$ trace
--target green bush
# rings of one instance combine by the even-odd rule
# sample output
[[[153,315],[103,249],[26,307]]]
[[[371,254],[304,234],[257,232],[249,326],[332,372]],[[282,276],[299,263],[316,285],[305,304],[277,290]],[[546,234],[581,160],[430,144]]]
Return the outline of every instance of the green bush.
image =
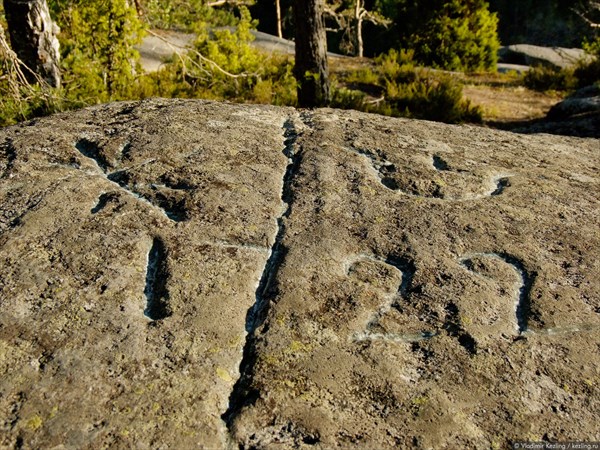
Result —
[[[6,126],[37,117],[48,115],[62,110],[63,108],[61,99],[52,88],[46,89],[36,85],[30,86],[23,84],[18,87],[18,93],[7,86],[4,79],[0,84],[0,126]]]
[[[396,111],[405,111],[407,116],[423,119],[452,123],[467,122],[477,123],[483,121],[480,109],[471,105],[469,101],[463,99],[462,87],[448,77],[436,78],[422,77],[416,82],[408,84],[395,85],[395,95],[389,98],[388,102]]]
[[[140,56],[133,47],[140,42],[143,36],[143,26],[134,8],[130,6],[128,0],[49,0],[48,4],[61,29],[59,37],[61,47],[63,83],[67,97],[79,104],[89,104],[131,98],[135,93],[135,80],[140,67],[136,64]]]
[[[523,80],[524,85],[531,89],[539,91],[547,91],[551,90],[568,92],[580,88],[594,84],[600,83],[600,38],[592,42],[588,42],[584,43],[584,49],[590,54],[589,58],[582,59],[574,68],[570,68],[560,69],[541,66],[533,67],[524,75]]]
[[[365,111],[369,110],[368,106],[365,102],[366,95],[362,91],[345,88],[334,83],[331,87],[331,99],[330,106],[335,108],[344,109],[351,109]]]
[[[145,19],[151,28],[166,29],[173,29],[192,32],[196,31],[199,23],[209,23],[213,26],[233,26],[238,22],[234,12],[235,6],[233,10],[228,8],[226,4],[219,8],[215,8],[208,6],[206,0],[141,0],[142,11]]]
[[[373,70],[366,69],[349,74],[342,81],[350,86],[357,85],[363,90],[373,92],[378,98],[368,101],[364,94],[338,88],[333,91],[334,106],[351,108],[388,115],[409,117],[439,121],[450,123],[469,122],[477,123],[482,121],[482,113],[480,109],[471,105],[468,100],[463,99],[462,86],[447,75],[438,72],[415,67],[413,60],[413,51],[392,51],[375,59],[376,65]]]
[[[572,69],[561,69],[542,66],[533,66],[525,74],[523,78],[524,85],[530,89],[538,91],[568,91],[574,89],[577,84],[577,80]]]
[[[596,58],[589,62],[580,64],[575,68],[574,75],[577,80],[578,87],[583,87],[591,85],[600,83],[600,57],[596,57]]]
[[[384,15],[393,18],[395,24],[392,29],[397,40],[396,47],[413,49],[415,58],[420,64],[449,70],[464,71],[478,71],[495,70],[499,43],[497,35],[497,16],[489,11],[487,3],[483,0],[376,0]]]
[[[205,27],[199,30],[198,37],[194,45],[194,49],[182,58],[177,58],[157,73],[145,76],[141,83],[141,96],[152,96],[221,99],[239,101],[269,103],[280,105],[293,105],[296,101],[296,82],[292,74],[293,64],[289,58],[281,56],[267,56],[250,45],[254,37],[250,31],[253,23],[247,9],[241,8],[241,17],[235,30],[223,29],[213,31],[212,36]]]
[[[590,54],[591,58],[580,62],[575,69],[574,74],[578,81],[578,88],[600,83],[600,37],[595,40],[590,42],[584,42],[583,48]]]

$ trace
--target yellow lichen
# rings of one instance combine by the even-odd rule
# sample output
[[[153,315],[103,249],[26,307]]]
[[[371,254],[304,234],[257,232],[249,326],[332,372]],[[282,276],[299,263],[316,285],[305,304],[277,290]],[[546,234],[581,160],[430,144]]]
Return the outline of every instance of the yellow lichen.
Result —
[[[473,322],[471,318],[467,316],[460,316],[460,321],[462,325],[467,325],[467,326],[472,324],[472,322]]]
[[[272,354],[264,354],[259,356],[259,359],[261,363],[267,366],[275,367],[281,365],[281,359]]]
[[[233,379],[227,370],[223,368],[219,367],[216,368],[216,373],[218,377],[222,380],[226,382],[230,382],[234,380]]]
[[[411,398],[411,403],[414,405],[421,406],[427,404],[429,400],[428,397],[424,396],[420,396],[412,399]]]
[[[43,423],[42,419],[39,415],[35,415],[27,421],[26,425],[29,430],[35,431],[42,427]]]
[[[58,406],[54,406],[51,411],[49,416],[49,420],[50,419],[54,418],[58,414],[59,408]]]
[[[285,351],[285,353],[291,354],[302,353],[310,352],[312,349],[312,347],[299,341],[294,340],[291,343]]]

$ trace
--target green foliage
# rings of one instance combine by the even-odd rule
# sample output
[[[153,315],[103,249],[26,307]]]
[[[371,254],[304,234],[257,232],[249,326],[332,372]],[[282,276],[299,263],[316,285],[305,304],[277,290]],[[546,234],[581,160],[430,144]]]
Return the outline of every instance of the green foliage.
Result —
[[[133,47],[143,38],[143,28],[135,10],[127,0],[50,0],[49,5],[61,29],[59,38],[61,45],[63,77],[67,97],[83,104],[130,98],[134,93],[136,74],[139,70],[137,63],[139,56]]]
[[[589,53],[589,57],[581,60],[574,68],[567,68],[563,69],[543,67],[544,66],[533,67],[524,75],[523,80],[524,85],[531,89],[539,91],[547,91],[551,90],[567,92],[594,84],[600,83],[600,37],[594,41],[584,43],[584,49]]]
[[[143,96],[154,96],[220,99],[227,99],[237,101],[263,102],[281,105],[293,105],[296,101],[296,83],[292,73],[293,65],[291,60],[285,57],[267,56],[251,46],[253,36],[250,31],[253,23],[247,9],[241,8],[241,17],[237,27],[233,32],[228,29],[214,30],[211,36],[205,27],[199,34],[192,51],[184,57],[174,61],[158,73],[149,75],[143,81]]]
[[[578,81],[578,86],[581,87],[588,86],[594,84],[600,84],[600,36],[594,40],[584,42],[583,48],[590,54],[591,58],[580,62],[575,69],[574,74]]]
[[[197,30],[198,25],[204,23],[208,23],[214,26],[232,26],[237,23],[237,19],[235,15],[235,10],[227,7],[227,3],[220,8],[214,8],[207,5],[208,2],[204,0],[146,0],[140,2],[142,6],[144,16],[151,28],[166,29],[173,29],[193,32]]]
[[[165,23],[182,24],[195,30],[198,36],[193,48],[188,54],[175,57],[158,72],[145,74],[139,69],[134,45],[141,40],[144,27],[136,12],[126,0],[50,0],[49,5],[63,32],[59,35],[63,60],[63,91],[49,91],[46,87],[6,84],[6,76],[0,77],[1,108],[0,121],[5,124],[58,110],[113,100],[136,99],[154,96],[188,98],[224,99],[243,102],[254,102],[288,105],[296,105],[296,81],[293,75],[293,60],[283,56],[267,56],[251,46],[253,38],[251,30],[255,24],[246,8],[240,8],[235,28],[213,28],[204,19],[215,19],[208,11],[203,18],[204,3],[188,2],[199,7],[194,18],[185,19],[175,10],[165,12]],[[333,89],[333,106],[358,109],[390,115],[415,117],[452,122],[481,120],[480,111],[462,99],[462,87],[453,80],[436,72],[416,68],[414,61],[417,50],[392,52],[377,59],[374,69],[351,73]],[[146,16],[159,13],[159,5],[179,5],[176,0],[142,2]],[[362,92],[351,87],[356,84]]]
[[[333,83],[332,87],[331,102],[332,107],[343,109],[351,109],[363,111],[370,111],[370,109],[365,102],[366,96],[364,92],[346,88]]]
[[[377,58],[375,70],[363,70],[349,75],[344,81],[350,85],[358,85],[365,89],[365,85],[371,85],[372,91],[381,97],[369,103],[355,91],[340,89],[334,90],[334,106],[347,107],[389,115],[411,117],[452,123],[465,122],[481,122],[482,117],[480,109],[471,105],[469,101],[463,99],[462,86],[446,75],[424,69],[416,68],[413,61],[413,51],[392,51]]]
[[[20,85],[17,92],[7,86],[5,80],[0,81],[0,126],[12,125],[19,122],[33,118],[48,115],[60,111],[62,108],[61,100],[49,91],[38,86],[32,86]]]
[[[594,31],[582,25],[582,20],[576,11],[585,9],[586,0],[489,0],[491,11],[497,12],[499,19],[499,34],[501,42],[506,45],[526,43],[536,45],[551,47],[557,46],[564,47],[578,47],[585,36],[589,36]]]
[[[524,85],[530,89],[538,91],[568,91],[574,89],[577,84],[577,80],[574,75],[574,71],[570,69],[561,69],[543,66],[533,66],[525,74],[523,78]]]
[[[496,30],[498,22],[496,15],[490,12],[487,3],[483,0],[379,0],[379,7],[385,15],[392,17],[395,23],[393,30],[398,39],[397,46],[413,49],[416,61],[422,64],[449,70],[471,71],[494,70],[496,66],[499,43]]]

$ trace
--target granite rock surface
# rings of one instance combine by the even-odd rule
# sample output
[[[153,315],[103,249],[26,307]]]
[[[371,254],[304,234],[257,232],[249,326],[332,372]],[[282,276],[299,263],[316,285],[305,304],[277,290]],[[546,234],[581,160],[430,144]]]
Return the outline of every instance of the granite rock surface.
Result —
[[[298,111],[294,109],[180,100],[150,100],[139,103],[116,103],[42,119],[0,130],[0,447],[22,448],[504,448],[514,440],[600,440],[597,423],[600,407],[600,143],[599,139],[520,134],[333,110]]]

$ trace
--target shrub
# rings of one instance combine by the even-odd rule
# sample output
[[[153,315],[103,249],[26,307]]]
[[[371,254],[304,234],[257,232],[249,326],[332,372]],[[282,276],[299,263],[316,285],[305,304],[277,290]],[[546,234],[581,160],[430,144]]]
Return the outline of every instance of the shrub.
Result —
[[[250,45],[254,38],[250,31],[253,24],[248,9],[242,8],[239,23],[234,31],[227,29],[214,30],[211,36],[206,27],[198,27],[199,34],[192,51],[183,57],[175,60],[157,73],[146,76],[141,83],[142,96],[155,96],[220,99],[226,99],[236,101],[265,102],[281,105],[293,105],[296,101],[296,83],[292,73],[293,64],[289,58],[281,56],[267,56]]]
[[[418,81],[408,84],[394,85],[396,94],[387,100],[391,107],[399,112],[404,111],[411,117],[451,123],[466,122],[482,122],[481,112],[478,107],[473,107],[469,101],[463,99],[462,87],[447,76],[442,77],[438,79],[421,76]]]
[[[360,110],[365,111],[369,110],[368,106],[365,102],[365,95],[362,91],[350,89],[333,84],[331,91],[331,101],[330,106],[335,108]]]
[[[480,109],[471,105],[469,101],[463,99],[462,86],[448,76],[434,71],[416,68],[413,61],[413,51],[392,51],[375,59],[376,65],[373,71],[365,70],[349,74],[345,81],[352,85],[362,85],[363,89],[378,93],[381,97],[368,103],[364,94],[361,96],[355,92],[340,89],[334,90],[334,106],[352,108],[389,115],[410,117],[440,121],[449,123],[466,122],[481,122],[482,114]],[[364,89],[364,84],[376,79],[371,88]]]
[[[578,85],[572,69],[560,69],[543,66],[533,66],[525,74],[523,78],[524,85],[530,89],[538,91],[548,91],[552,90],[557,91],[568,91],[574,89]]]
[[[534,90],[541,91],[555,90],[556,91],[569,91],[595,84],[600,82],[600,38],[595,41],[584,43],[584,48],[588,53],[590,57],[580,60],[574,68],[570,68],[560,69],[541,66],[533,67],[524,75],[523,80],[524,85],[529,88]]]
[[[578,87],[583,87],[594,84],[600,83],[600,37],[595,40],[590,42],[584,42],[583,48],[590,54],[591,58],[580,62],[575,69],[574,74],[578,81]]]
[[[468,71],[495,70],[499,43],[497,35],[497,16],[489,11],[487,3],[483,0],[378,0],[384,14],[394,19],[395,25],[393,29],[398,40],[396,46],[413,49],[415,60],[422,64],[447,70]]]
[[[227,7],[227,2],[223,7],[215,8],[208,6],[206,0],[140,0],[140,4],[142,8],[142,12],[150,27],[161,29],[174,29],[191,32],[195,31],[199,23],[209,23],[213,26],[231,26],[237,24],[237,19],[233,11]]]
[[[128,0],[49,0],[49,5],[61,29],[59,37],[61,45],[63,81],[67,97],[81,104],[97,103],[130,98],[134,95],[136,74],[139,70],[137,63],[139,56],[133,47],[143,38],[143,27],[134,8],[130,6]]]

